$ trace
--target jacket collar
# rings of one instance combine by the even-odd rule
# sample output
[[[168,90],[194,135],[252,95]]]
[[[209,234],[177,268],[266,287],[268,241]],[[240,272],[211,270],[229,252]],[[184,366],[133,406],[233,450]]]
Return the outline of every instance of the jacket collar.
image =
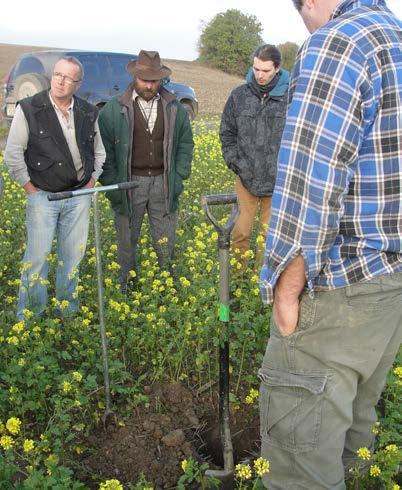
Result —
[[[344,0],[336,7],[331,16],[330,20],[334,19],[343,14],[354,9],[362,7],[366,7],[379,6],[386,7],[385,0]]]
[[[287,92],[289,84],[289,72],[286,70],[281,68],[280,73],[280,77],[277,83],[274,88],[270,91],[269,96],[272,97],[281,97]]]

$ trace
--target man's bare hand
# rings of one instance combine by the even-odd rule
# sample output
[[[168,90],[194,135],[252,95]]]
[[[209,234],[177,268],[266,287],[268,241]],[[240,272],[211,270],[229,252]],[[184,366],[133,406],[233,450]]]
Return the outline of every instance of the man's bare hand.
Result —
[[[282,301],[279,299],[275,299],[273,307],[273,313],[275,322],[278,328],[283,336],[288,336],[294,333],[296,329],[298,321],[299,302],[298,298],[292,301]]]
[[[95,182],[94,179],[91,178],[88,183],[83,187],[86,188],[93,188],[95,186]]]
[[[28,181],[23,187],[26,193],[27,194],[31,194],[36,192],[39,190],[30,182],[32,181]]]
[[[282,273],[275,288],[275,293],[273,309],[274,320],[282,335],[287,336],[291,335],[296,329],[298,321],[299,302],[299,298],[306,282],[304,268],[304,260],[301,256],[297,256],[286,268]]]

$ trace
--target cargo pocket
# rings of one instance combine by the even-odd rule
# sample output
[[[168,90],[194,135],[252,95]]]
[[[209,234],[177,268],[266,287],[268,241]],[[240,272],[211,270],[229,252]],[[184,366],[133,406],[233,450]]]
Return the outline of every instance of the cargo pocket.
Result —
[[[313,450],[318,447],[321,425],[321,414],[324,391],[327,380],[327,375],[317,374],[310,374],[281,371],[263,368],[258,372],[261,380],[260,395],[260,414],[261,436],[264,442],[292,452],[304,452]]]

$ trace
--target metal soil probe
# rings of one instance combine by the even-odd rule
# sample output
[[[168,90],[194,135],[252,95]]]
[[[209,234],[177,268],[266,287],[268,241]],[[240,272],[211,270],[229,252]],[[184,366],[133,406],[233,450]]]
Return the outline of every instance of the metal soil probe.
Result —
[[[219,416],[220,432],[223,454],[224,470],[206,470],[206,476],[212,477],[222,481],[223,488],[232,488],[234,467],[232,442],[230,429],[229,398],[229,316],[230,309],[229,304],[229,262],[230,234],[233,228],[239,212],[236,194],[233,193],[229,194],[207,195],[201,197],[201,204],[209,220],[218,232],[218,244],[220,268],[219,291],[220,302],[219,309],[219,317],[221,324],[220,335],[219,358]],[[220,225],[218,221],[212,214],[209,206],[218,205],[227,205],[233,204],[231,214],[228,220],[224,225]]]
[[[91,188],[85,188],[73,191],[65,191],[52,194],[48,196],[48,201],[55,201],[90,194],[94,194],[92,199],[94,212],[95,249],[96,259],[98,294],[99,317],[101,337],[105,398],[105,412],[103,416],[103,421],[106,426],[108,416],[112,414],[110,398],[110,386],[109,377],[108,358],[107,341],[104,308],[104,299],[103,276],[101,254],[100,224],[98,200],[98,193],[119,190],[121,191],[131,189],[138,185],[134,182],[124,182],[113,185],[102,186]]]

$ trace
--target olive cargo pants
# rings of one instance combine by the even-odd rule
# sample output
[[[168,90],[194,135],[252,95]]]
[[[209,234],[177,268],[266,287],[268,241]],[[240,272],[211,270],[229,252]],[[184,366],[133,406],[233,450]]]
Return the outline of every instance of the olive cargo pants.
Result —
[[[270,461],[270,473],[264,477],[264,484],[271,490],[345,490],[345,471],[357,461],[356,452],[360,447],[372,448],[375,437],[372,430],[377,418],[375,408],[384,386],[387,372],[391,367],[400,346],[402,334],[402,272],[383,276],[344,288],[322,292],[316,292],[313,299],[303,293],[299,309],[299,321],[296,332],[284,338],[272,318],[270,336],[262,367],[259,372],[261,381],[260,396],[260,416],[262,447],[262,456]]]

